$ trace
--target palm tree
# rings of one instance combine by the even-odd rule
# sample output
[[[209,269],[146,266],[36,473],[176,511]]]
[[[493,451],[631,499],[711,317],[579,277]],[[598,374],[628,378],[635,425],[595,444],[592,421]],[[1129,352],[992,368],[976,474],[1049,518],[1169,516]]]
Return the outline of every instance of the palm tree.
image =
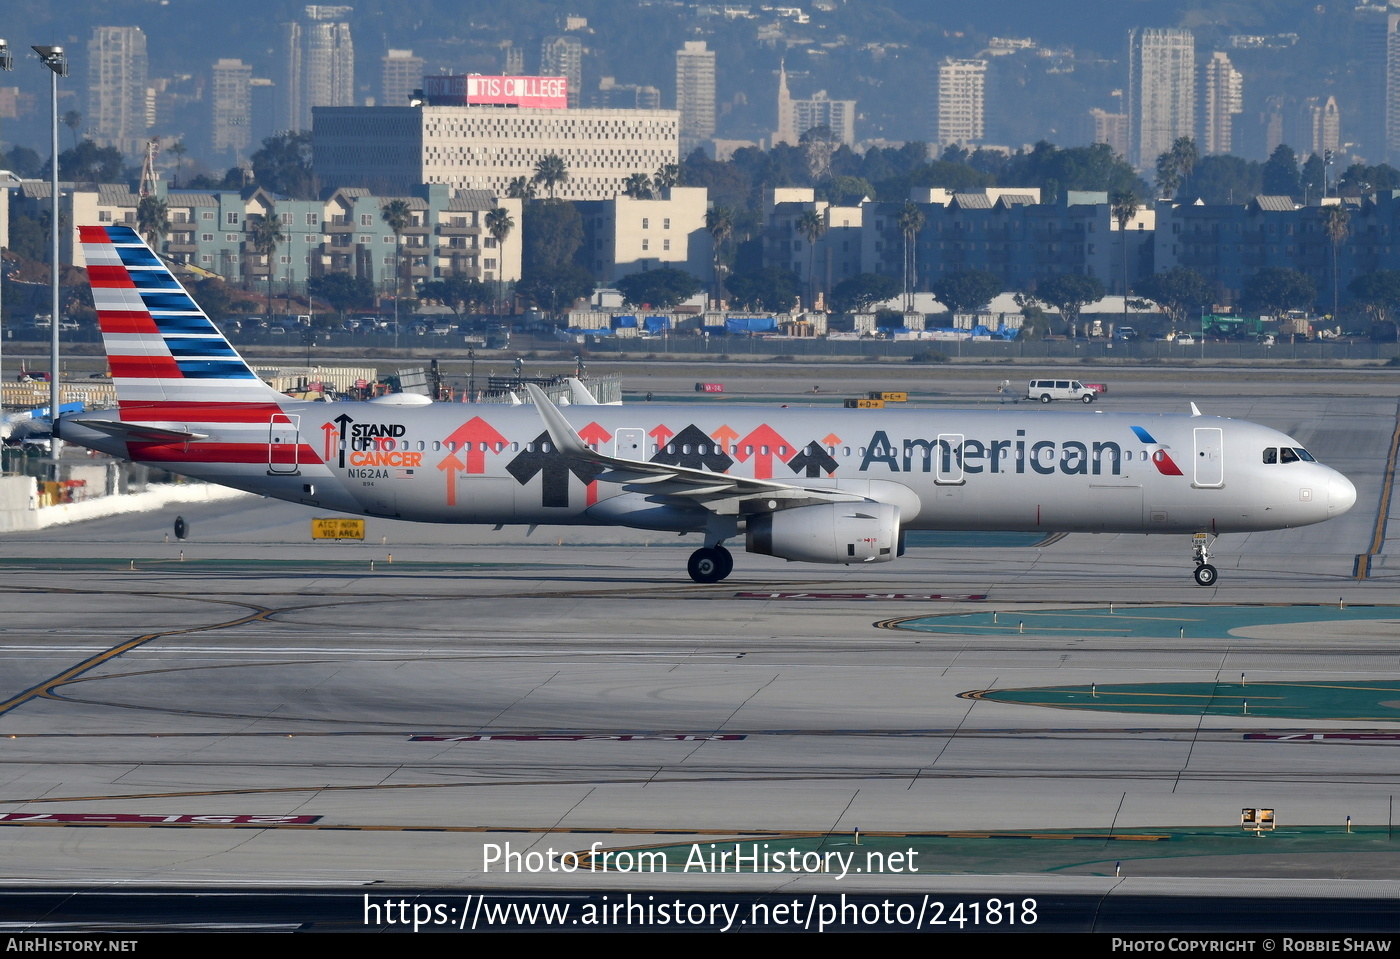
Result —
[[[1127,226],[1136,215],[1140,207],[1140,201],[1133,190],[1113,192],[1110,197],[1111,216],[1118,224],[1122,249],[1123,287],[1123,325],[1126,326],[1128,321],[1128,306],[1127,301],[1129,293],[1128,275]]]
[[[534,200],[537,194],[535,183],[524,176],[517,176],[510,181],[507,187],[507,197],[524,201]]]
[[[624,194],[633,199],[643,200],[652,198],[652,181],[645,173],[631,173],[624,182]]]
[[[70,110],[64,114],[59,120],[70,129],[70,133],[72,137],[74,150],[78,145],[78,133],[83,121],[83,114],[76,110]]]
[[[137,208],[138,231],[152,248],[158,251],[163,238],[170,228],[167,202],[150,195],[140,198]]]
[[[706,229],[712,237],[713,244],[715,287],[715,300],[719,302],[723,268],[721,259],[723,248],[733,234],[734,228],[734,214],[732,209],[725,207],[714,207],[706,211]]]
[[[514,227],[514,223],[509,213],[506,209],[498,207],[488,212],[485,217],[485,226],[494,239],[498,249],[498,261],[497,282],[498,288],[497,301],[498,305],[503,298],[505,265],[504,242]]]
[[[809,210],[800,217],[796,225],[796,230],[805,237],[808,243],[809,261],[808,277],[809,293],[809,308],[815,309],[816,300],[815,291],[816,286],[814,270],[814,262],[815,246],[817,242],[827,231],[827,224],[821,213],[815,210]]]
[[[925,217],[919,206],[911,201],[905,201],[898,218],[898,225],[903,235],[904,243],[904,312],[912,312],[914,308],[914,287],[917,283],[916,244],[917,235],[924,225]]]
[[[179,188],[183,157],[187,154],[188,149],[181,138],[174,142],[169,149],[171,153],[175,155],[176,159],[176,165],[175,188]]]
[[[401,199],[394,199],[384,204],[381,210],[381,220],[394,232],[396,250],[395,261],[394,312],[395,344],[397,348],[399,318],[399,302],[402,283],[402,235],[412,221],[412,213],[408,201]]]
[[[678,185],[680,180],[680,167],[672,162],[661,166],[652,177],[653,184],[657,190],[669,189]]]
[[[274,213],[268,213],[255,223],[252,233],[252,242],[255,252],[264,257],[268,268],[267,277],[268,288],[267,301],[269,310],[271,310],[271,287],[273,279],[273,263],[277,248],[284,239],[280,222]]]
[[[1338,248],[1348,235],[1350,214],[1341,204],[1325,207],[1323,214],[1323,226],[1331,244],[1332,266],[1333,307],[1332,316],[1335,322],[1338,312],[1339,280],[1338,269]]]
[[[554,199],[556,186],[569,181],[569,174],[566,166],[562,158],[556,154],[550,154],[543,157],[537,162],[533,181],[543,184],[549,195],[550,199]]]

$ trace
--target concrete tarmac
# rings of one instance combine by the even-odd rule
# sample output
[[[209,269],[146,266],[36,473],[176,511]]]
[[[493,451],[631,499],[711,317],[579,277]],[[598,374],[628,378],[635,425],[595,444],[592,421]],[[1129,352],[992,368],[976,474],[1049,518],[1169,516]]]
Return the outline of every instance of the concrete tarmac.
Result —
[[[1310,387],[1214,388],[1206,409],[1286,429],[1358,486],[1358,507],[1334,522],[1298,530],[1220,538],[1218,587],[1193,585],[1187,536],[1072,535],[1035,548],[979,544],[917,549],[893,564],[862,568],[806,566],[738,553],[735,573],[719,586],[693,585],[683,571],[693,539],[609,530],[505,530],[424,526],[370,518],[366,543],[309,543],[308,509],[251,498],[5,536],[0,547],[0,744],[0,880],[9,882],[320,883],[571,888],[577,874],[487,869],[487,844],[541,852],[762,838],[779,845],[788,834],[1097,831],[1101,834],[1238,825],[1241,807],[1275,808],[1280,827],[1367,825],[1366,844],[1264,854],[1222,844],[1217,854],[1154,855],[1150,843],[1085,842],[1047,866],[995,848],[939,858],[919,873],[847,876],[592,873],[587,882],[606,888],[887,889],[1108,888],[1127,879],[1161,889],[1287,892],[1278,880],[1323,880],[1328,894],[1393,896],[1400,889],[1388,837],[1398,785],[1396,722],[1084,712],[959,697],[976,689],[1157,682],[1396,680],[1400,616],[1250,625],[1164,638],[1108,635],[1086,616],[1082,628],[937,634],[886,628],[890,620],[972,612],[1213,604],[1400,604],[1382,516],[1397,409],[1395,397]],[[1161,393],[1126,389],[1105,399],[1105,408],[1162,410]],[[177,511],[190,523],[189,541],[164,541]],[[1330,733],[1330,739],[1258,737]]]

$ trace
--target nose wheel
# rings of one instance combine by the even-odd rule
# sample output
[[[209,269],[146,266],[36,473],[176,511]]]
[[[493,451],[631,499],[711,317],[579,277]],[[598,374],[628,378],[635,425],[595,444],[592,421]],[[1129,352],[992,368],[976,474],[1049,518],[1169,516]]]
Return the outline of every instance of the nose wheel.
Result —
[[[732,572],[734,561],[731,553],[722,546],[699,548],[688,559],[688,572],[693,581],[700,583],[714,583],[723,580]]]
[[[1208,587],[1215,585],[1218,579],[1218,571],[1210,562],[1210,542],[1207,533],[1197,533],[1193,535],[1192,548],[1193,557],[1196,567],[1193,576],[1198,586]]]

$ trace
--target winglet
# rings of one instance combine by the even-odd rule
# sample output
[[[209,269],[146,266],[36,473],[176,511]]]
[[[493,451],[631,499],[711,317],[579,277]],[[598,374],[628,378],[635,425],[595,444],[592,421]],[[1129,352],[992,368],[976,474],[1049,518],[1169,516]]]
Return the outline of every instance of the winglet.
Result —
[[[589,457],[593,453],[587,446],[540,387],[532,383],[525,383],[526,388],[544,423],[551,439],[559,450],[567,455]]]
[[[1191,412],[1192,417],[1198,417],[1202,415],[1200,411],[1194,402],[1191,402],[1190,404]]]
[[[570,387],[572,405],[594,406],[600,405],[598,401],[582,382],[577,377],[570,377],[567,381]]]

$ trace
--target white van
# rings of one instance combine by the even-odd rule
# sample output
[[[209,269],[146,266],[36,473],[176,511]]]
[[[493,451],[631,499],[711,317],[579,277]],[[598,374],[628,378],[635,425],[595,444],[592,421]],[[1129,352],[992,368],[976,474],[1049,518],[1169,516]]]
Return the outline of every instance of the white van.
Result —
[[[1030,380],[1026,398],[1044,403],[1049,403],[1053,400],[1079,400],[1087,404],[1094,402],[1097,392],[1086,387],[1079,380],[1059,379]]]

